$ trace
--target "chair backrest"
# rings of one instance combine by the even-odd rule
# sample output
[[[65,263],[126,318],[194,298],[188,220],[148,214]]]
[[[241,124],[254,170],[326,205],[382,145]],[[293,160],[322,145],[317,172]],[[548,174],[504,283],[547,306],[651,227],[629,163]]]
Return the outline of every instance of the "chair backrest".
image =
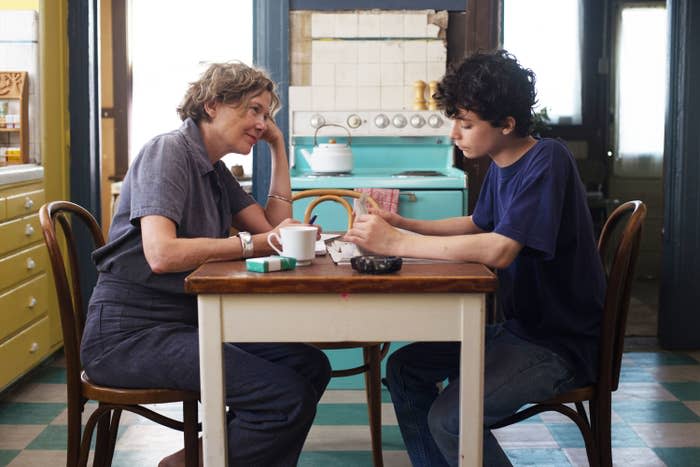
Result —
[[[353,208],[343,197],[355,198],[359,199],[362,193],[356,191],[344,189],[313,189],[299,192],[293,195],[293,201],[310,197],[317,197],[307,206],[304,217],[304,222],[308,223],[314,208],[323,201],[333,201],[342,205],[346,209],[348,217],[348,229],[352,227],[353,221]],[[371,196],[367,196],[367,200],[373,207],[377,208],[378,204]]]
[[[636,200],[624,203],[614,210],[605,223],[598,242],[598,248],[606,275],[607,284],[601,328],[599,371],[598,387],[602,391],[614,391],[618,388],[622,354],[624,349],[624,338],[629,305],[631,288],[640,244],[643,223],[646,216],[646,207],[643,202]]]
[[[79,205],[66,201],[55,201],[43,205],[39,212],[40,221],[51,264],[58,301],[64,342],[69,398],[72,392],[80,389],[80,373],[82,369],[80,362],[80,347],[85,321],[84,311],[81,294],[78,254],[78,248],[89,248],[92,252],[92,245],[77,244],[73,222],[78,221],[84,225],[90,233],[95,247],[99,247],[105,244],[101,229],[92,215]],[[67,253],[67,262],[62,251],[62,245]]]

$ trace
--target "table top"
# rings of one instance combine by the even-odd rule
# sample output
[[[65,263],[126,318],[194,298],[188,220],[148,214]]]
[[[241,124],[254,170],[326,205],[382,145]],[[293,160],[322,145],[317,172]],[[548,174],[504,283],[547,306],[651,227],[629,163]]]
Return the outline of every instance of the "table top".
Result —
[[[496,291],[497,281],[495,274],[484,265],[476,263],[404,263],[401,270],[395,273],[378,275],[368,274],[361,274],[353,270],[350,265],[335,265],[329,256],[316,257],[312,265],[297,268],[293,270],[262,273],[250,272],[246,270],[245,261],[226,261],[205,263],[189,275],[185,280],[185,290],[190,293],[203,294],[293,293],[469,293],[487,293]]]

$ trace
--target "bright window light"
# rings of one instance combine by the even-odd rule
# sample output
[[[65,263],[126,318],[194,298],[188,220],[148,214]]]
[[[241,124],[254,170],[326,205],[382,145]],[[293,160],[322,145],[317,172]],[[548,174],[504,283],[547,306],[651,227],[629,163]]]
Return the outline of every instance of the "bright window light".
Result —
[[[580,0],[503,0],[504,25],[503,30],[503,47],[515,56],[522,65],[533,70],[537,79],[538,103],[534,111],[546,108],[552,124],[582,124],[581,101],[581,9]]]
[[[661,175],[664,140],[664,120],[665,116],[667,47],[666,28],[666,7],[629,6],[622,9],[620,19],[620,32],[618,42],[616,79],[617,111],[616,125],[617,156],[614,173],[624,176],[657,176]]]
[[[143,145],[154,136],[177,129],[181,124],[176,109],[185,93],[189,82],[196,80],[209,63],[239,60],[247,64],[252,63],[252,0],[199,0],[196,4],[183,0],[132,0],[130,4],[131,26],[129,44],[132,62],[133,78],[129,161],[136,157]],[[227,165],[242,164],[247,175],[251,173],[252,158],[239,155],[228,155],[224,160]]]

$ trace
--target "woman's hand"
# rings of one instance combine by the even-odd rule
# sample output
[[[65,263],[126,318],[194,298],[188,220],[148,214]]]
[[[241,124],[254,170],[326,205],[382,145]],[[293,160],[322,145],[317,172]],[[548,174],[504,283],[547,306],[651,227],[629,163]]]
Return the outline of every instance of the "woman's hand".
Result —
[[[389,224],[383,217],[377,214],[367,214],[356,217],[352,228],[344,235],[344,240],[354,243],[363,249],[373,253],[387,255],[396,255],[397,247],[403,235]]]
[[[280,143],[284,144],[284,137],[281,131],[275,122],[274,118],[270,117],[266,122],[266,130],[262,133],[261,138],[267,142],[272,146]]]

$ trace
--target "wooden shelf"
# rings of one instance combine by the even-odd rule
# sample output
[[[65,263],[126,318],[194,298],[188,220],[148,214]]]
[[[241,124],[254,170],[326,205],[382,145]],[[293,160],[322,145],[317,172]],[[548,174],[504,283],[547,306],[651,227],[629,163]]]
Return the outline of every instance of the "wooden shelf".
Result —
[[[21,132],[21,128],[0,128],[0,133],[6,133],[17,132]]]

